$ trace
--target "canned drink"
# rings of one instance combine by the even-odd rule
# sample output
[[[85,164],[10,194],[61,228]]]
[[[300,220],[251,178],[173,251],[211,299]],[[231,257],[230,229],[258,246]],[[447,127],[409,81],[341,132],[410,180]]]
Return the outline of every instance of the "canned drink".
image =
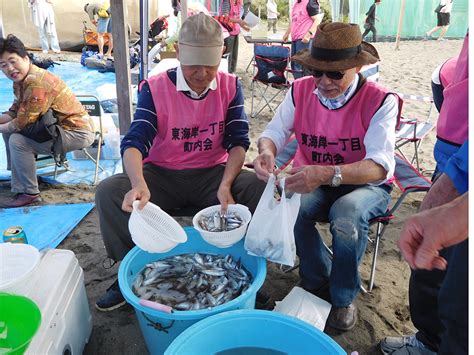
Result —
[[[7,228],[3,233],[3,240],[6,244],[6,242],[15,243],[22,243],[27,244],[27,238],[25,233],[22,227],[18,226],[14,226],[14,227]]]

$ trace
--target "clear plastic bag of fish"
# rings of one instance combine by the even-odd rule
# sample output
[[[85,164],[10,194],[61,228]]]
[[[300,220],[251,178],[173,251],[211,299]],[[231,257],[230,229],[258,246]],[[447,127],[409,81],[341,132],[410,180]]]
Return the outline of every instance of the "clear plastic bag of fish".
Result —
[[[272,174],[268,181],[265,189],[261,197],[248,228],[244,247],[250,254],[263,257],[270,261],[293,267],[296,256],[296,249],[293,230],[299,210],[301,194],[294,193],[289,199],[286,195],[284,187],[285,178],[280,180],[281,191],[281,196],[280,200],[274,199],[274,192],[276,177]]]
[[[252,276],[238,260],[234,260],[231,254],[223,255],[196,253],[183,254],[171,256],[148,264],[136,275],[133,285],[132,290],[138,298],[171,307],[174,311],[184,311],[197,310],[215,307],[228,302],[238,297],[249,288],[252,282]]]

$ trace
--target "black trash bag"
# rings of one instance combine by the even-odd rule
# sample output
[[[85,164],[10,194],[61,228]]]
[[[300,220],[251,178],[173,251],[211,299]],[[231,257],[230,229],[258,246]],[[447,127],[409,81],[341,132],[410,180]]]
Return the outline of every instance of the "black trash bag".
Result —
[[[32,63],[33,64],[41,68],[46,70],[50,68],[50,67],[54,67],[54,65],[60,65],[60,63],[53,61],[50,57],[46,58],[43,58],[35,55],[31,53],[28,54],[28,55]]]
[[[58,166],[62,166],[66,159],[66,154],[63,143],[64,129],[59,124],[51,109],[50,109],[36,121],[17,133],[19,133],[39,143],[43,143],[50,140],[53,141],[52,151],[55,162]]]

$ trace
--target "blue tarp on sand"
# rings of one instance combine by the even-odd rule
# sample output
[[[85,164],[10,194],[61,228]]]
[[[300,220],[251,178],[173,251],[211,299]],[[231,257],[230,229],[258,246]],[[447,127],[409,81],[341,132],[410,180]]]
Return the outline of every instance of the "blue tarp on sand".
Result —
[[[40,250],[57,247],[60,243],[75,227],[94,207],[94,203],[81,203],[79,204],[61,204],[18,208],[4,209],[0,209],[0,230],[1,232],[10,227],[17,226],[21,226],[25,232],[29,244],[34,246]]]

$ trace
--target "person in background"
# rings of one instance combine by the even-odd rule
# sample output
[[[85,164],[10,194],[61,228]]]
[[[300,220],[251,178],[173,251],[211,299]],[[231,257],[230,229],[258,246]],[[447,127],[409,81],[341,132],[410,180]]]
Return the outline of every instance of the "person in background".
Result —
[[[398,244],[413,268],[410,276],[409,293],[410,317],[417,330],[416,334],[384,338],[379,345],[385,354],[467,354],[468,343],[467,294],[467,256],[468,242],[458,238],[454,240],[462,243],[449,247],[451,243],[444,239],[441,244],[439,233],[444,233],[446,237],[460,236],[458,228],[467,228],[466,210],[455,217],[445,215],[439,218],[437,223],[431,225],[438,230],[432,235],[433,229],[427,234],[426,223],[417,223],[418,232],[404,235]],[[424,216],[430,215],[434,218],[440,210],[430,211],[454,200],[468,191],[468,131],[467,127],[469,98],[468,91],[468,48],[469,36],[466,35],[457,63],[452,83],[444,91],[445,96],[438,121],[438,140],[435,146],[435,157],[439,176],[434,182],[419,207]],[[429,254],[436,256],[434,265],[437,270],[421,270],[411,255],[422,245],[425,239],[431,247]],[[446,140],[449,148],[445,148],[441,156],[436,153],[437,146]],[[419,235],[420,230],[424,235]],[[459,139],[463,139],[458,145]],[[438,223],[442,223],[442,228]]]
[[[320,20],[318,16],[320,12],[319,0],[296,0],[292,8],[288,29],[283,36],[283,41],[287,42],[291,32],[291,55],[292,57],[301,50],[310,48],[310,41],[313,37]],[[298,62],[292,62],[291,65],[293,72],[294,79],[300,78],[304,76],[303,68]]]
[[[455,72],[454,72],[457,64],[458,56],[449,59],[440,65],[433,71],[431,79],[431,84],[433,99],[436,108],[440,113],[444,97],[443,90],[452,82]]]
[[[273,33],[277,33],[277,19],[279,15],[279,13],[277,9],[277,5],[275,1],[276,0],[268,0],[266,5],[267,9],[267,31],[270,31],[271,27],[273,29]]]
[[[0,68],[5,76],[13,82],[13,88],[15,99],[9,110],[0,115],[0,132],[5,142],[7,155],[7,167],[11,172],[11,189],[15,196],[9,200],[0,202],[0,207],[6,208],[13,207],[20,207],[40,202],[35,156],[39,154],[56,155],[90,146],[94,142],[95,136],[94,124],[82,105],[68,86],[57,76],[32,64],[22,41],[13,35],[8,35],[6,39],[0,39]]]
[[[311,49],[305,49],[291,58],[303,65],[313,75],[296,80],[258,141],[259,154],[253,164],[258,177],[265,181],[274,170],[275,156],[282,150],[291,135],[295,134],[298,146],[290,176],[286,178],[285,188],[302,194],[300,207],[294,231],[297,252],[300,263],[299,272],[302,288],[331,302],[332,306],[327,322],[330,327],[344,331],[352,329],[357,322],[357,307],[355,302],[360,286],[359,266],[367,244],[370,219],[385,213],[389,203],[394,169],[395,126],[400,113],[401,102],[398,96],[375,83],[366,81],[359,72],[361,67],[379,61],[377,50],[371,45],[362,41],[359,25],[335,22],[319,24]],[[315,222],[329,222],[332,239],[333,259],[329,255]]]
[[[28,5],[31,10],[31,15],[32,21],[36,28],[39,34],[42,49],[43,53],[48,53],[50,47],[53,52],[57,54],[61,51],[59,44],[55,23],[55,16],[51,0],[28,0]]]
[[[362,35],[363,39],[367,36],[369,32],[372,32],[373,40],[372,42],[376,42],[376,35],[377,33],[375,25],[375,20],[379,20],[376,16],[376,7],[381,4],[381,0],[375,0],[373,4],[371,6],[366,14],[366,18],[364,23],[364,27],[365,31]]]
[[[167,38],[161,43],[161,47],[168,47],[172,46],[177,42],[179,33],[181,26],[181,6],[179,0],[172,0],[171,4],[173,11],[172,16],[171,14],[170,19]],[[208,11],[202,4],[195,2],[187,2],[187,13],[188,17],[192,16],[202,11],[204,14],[209,15]]]
[[[139,201],[139,209],[143,208],[148,201],[155,203],[165,211],[185,207],[203,208],[219,203],[225,211],[230,203],[242,203],[254,211],[265,186],[253,172],[242,170],[246,152],[250,145],[248,120],[244,110],[244,98],[240,82],[234,75],[218,71],[223,51],[224,40],[221,28],[218,22],[202,12],[186,19],[182,24],[178,39],[177,52],[179,66],[152,77],[141,83],[135,115],[130,127],[122,142],[121,149],[126,173],[115,175],[99,183],[96,194],[96,203],[99,215],[101,233],[108,256],[115,261],[121,260],[134,245],[128,227],[128,222],[134,201]],[[96,304],[97,310],[106,311],[116,309],[126,303],[116,280]]]
[[[451,82],[443,91],[443,102],[437,122],[436,127],[436,140],[433,153],[436,163],[435,171],[432,178],[434,180],[443,172],[447,161],[452,155],[456,153],[463,143],[468,137],[468,127],[469,121],[468,106],[464,101],[463,95],[468,93],[468,87],[469,83],[468,74],[468,43],[469,33],[465,38],[461,54],[456,62],[456,66],[452,71]],[[451,101],[457,103],[444,108],[448,96]],[[448,74],[446,78],[450,78],[449,69],[443,72]]]
[[[437,40],[441,41],[446,39],[444,37],[449,27],[450,23],[450,14],[452,10],[453,0],[440,0],[440,3],[438,7],[435,12],[437,13],[437,25],[425,34],[424,40],[432,39],[432,34],[440,30],[441,31]]]
[[[219,11],[220,16],[228,16],[229,21],[233,24],[232,28],[229,32],[229,36],[225,40],[225,53],[223,54],[228,54],[228,73],[234,73],[236,69],[238,57],[239,37],[240,29],[241,27],[248,32],[250,29],[244,20],[242,20],[240,11],[242,4],[243,6],[242,0],[222,0],[221,5]]]
[[[111,57],[113,48],[112,26],[112,22],[110,10],[110,4],[107,2],[102,2],[100,3],[88,3],[84,5],[84,10],[88,15],[90,20],[97,28],[97,41],[99,53],[99,57],[104,57],[104,50],[105,40],[104,36],[107,35],[108,37],[108,48],[105,57]]]
[[[251,0],[243,0],[243,7],[241,19],[244,20],[250,10],[251,4]]]

